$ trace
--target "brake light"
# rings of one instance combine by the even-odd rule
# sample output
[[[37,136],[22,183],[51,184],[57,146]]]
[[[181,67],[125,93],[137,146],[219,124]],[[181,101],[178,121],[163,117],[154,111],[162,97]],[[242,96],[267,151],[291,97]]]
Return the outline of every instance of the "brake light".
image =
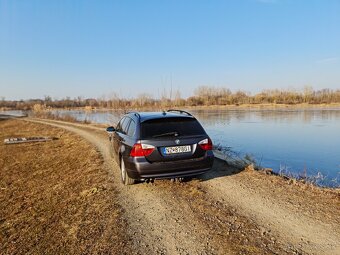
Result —
[[[146,156],[150,155],[154,150],[156,148],[152,145],[137,143],[135,143],[130,153],[130,156],[133,157],[139,157]]]
[[[211,150],[213,149],[213,145],[211,139],[209,138],[207,138],[203,140],[198,143],[200,147],[204,150],[209,151],[207,150]]]

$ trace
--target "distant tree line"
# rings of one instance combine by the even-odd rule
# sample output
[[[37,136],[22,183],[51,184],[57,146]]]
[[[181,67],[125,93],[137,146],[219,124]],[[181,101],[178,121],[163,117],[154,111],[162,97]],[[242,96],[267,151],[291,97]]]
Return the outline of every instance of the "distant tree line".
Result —
[[[301,91],[291,89],[283,90],[276,89],[264,90],[262,92],[252,95],[248,92],[238,90],[240,91],[233,92],[225,88],[218,88],[205,86],[201,86],[195,90],[194,96],[188,98],[186,101],[188,105],[225,105],[258,104],[300,104],[304,103],[313,104],[319,104],[340,103],[340,89],[336,90],[327,89],[315,90],[311,87],[306,87]]]
[[[45,96],[44,99],[14,100],[5,100],[5,97],[0,98],[0,108],[5,108],[23,110],[32,110],[35,105],[43,105],[44,109],[51,108],[86,108],[90,109],[97,108],[126,109],[149,107],[163,108],[168,107],[202,106],[217,105],[232,105],[255,104],[300,104],[304,103],[311,104],[321,104],[340,103],[340,89],[334,90],[328,89],[314,90],[310,87],[305,87],[302,91],[292,90],[282,90],[277,89],[265,90],[259,93],[252,95],[251,93],[239,90],[234,92],[226,88],[220,88],[208,86],[200,86],[195,90],[193,95],[185,99],[182,98],[179,90],[175,91],[171,94],[163,93],[159,99],[155,99],[150,95],[145,93],[131,99],[123,98],[114,93],[109,96],[105,96],[96,99],[92,98],[85,99],[81,97],[73,98],[68,97],[61,99],[53,99],[49,96]]]

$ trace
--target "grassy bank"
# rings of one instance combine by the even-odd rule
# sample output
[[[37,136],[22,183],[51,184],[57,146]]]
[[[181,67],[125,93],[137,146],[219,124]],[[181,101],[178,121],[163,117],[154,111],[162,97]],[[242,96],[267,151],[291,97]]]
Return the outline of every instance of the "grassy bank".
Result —
[[[288,182],[289,184],[293,184],[310,186],[314,188],[318,188],[326,190],[333,190],[340,194],[340,188],[339,177],[332,179],[328,179],[319,172],[319,173],[315,175],[308,174],[306,169],[304,173],[295,173],[291,171],[274,171],[273,169],[264,167],[251,155],[247,154],[244,155],[237,153],[230,148],[229,147],[225,148],[219,146],[215,146],[214,151],[215,158],[219,159],[227,163],[228,165],[237,169],[240,171],[246,170],[251,171],[256,171],[268,175],[276,176],[281,179]]]
[[[0,120],[0,238],[1,254],[82,254],[86,253],[121,254],[124,244],[124,232],[121,225],[121,210],[115,200],[116,192],[112,185],[112,179],[102,166],[103,160],[96,150],[87,142],[75,135],[58,128],[11,119],[13,120]],[[30,136],[56,136],[58,140],[40,143],[32,143],[9,145],[4,145],[3,140],[10,137],[27,137]]]
[[[335,103],[313,104],[304,103],[294,104],[278,104],[260,103],[258,104],[246,104],[218,105],[214,104],[208,105],[184,106],[168,105],[170,106],[161,106],[157,105],[153,106],[128,107],[74,107],[56,108],[50,107],[45,110],[47,111],[56,110],[54,111],[63,110],[70,110],[93,111],[109,111],[111,110],[124,112],[129,111],[135,110],[140,111],[159,111],[171,109],[176,109],[199,110],[208,110],[206,109],[216,110],[225,109],[236,110],[245,109],[243,110],[254,109],[279,109],[277,110],[286,109],[305,109],[340,108],[340,103]]]

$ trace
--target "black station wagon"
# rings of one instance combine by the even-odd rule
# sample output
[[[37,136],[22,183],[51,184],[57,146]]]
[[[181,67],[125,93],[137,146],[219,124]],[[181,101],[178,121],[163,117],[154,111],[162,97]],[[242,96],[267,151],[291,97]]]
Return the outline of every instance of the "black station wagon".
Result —
[[[212,168],[214,157],[212,150],[212,141],[196,118],[189,113],[181,110],[170,110],[161,112],[130,112],[124,115],[116,127],[107,127],[114,155],[121,170],[121,180],[126,185],[132,184],[137,180],[153,181],[154,179],[173,178],[180,178],[202,174]]]

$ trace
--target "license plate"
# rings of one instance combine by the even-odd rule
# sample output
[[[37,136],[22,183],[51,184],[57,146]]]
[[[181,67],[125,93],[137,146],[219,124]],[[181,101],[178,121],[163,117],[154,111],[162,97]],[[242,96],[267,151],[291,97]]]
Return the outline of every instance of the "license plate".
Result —
[[[182,153],[191,152],[191,146],[189,145],[187,146],[180,146],[170,147],[166,147],[163,149],[163,153],[166,154],[175,154]]]

